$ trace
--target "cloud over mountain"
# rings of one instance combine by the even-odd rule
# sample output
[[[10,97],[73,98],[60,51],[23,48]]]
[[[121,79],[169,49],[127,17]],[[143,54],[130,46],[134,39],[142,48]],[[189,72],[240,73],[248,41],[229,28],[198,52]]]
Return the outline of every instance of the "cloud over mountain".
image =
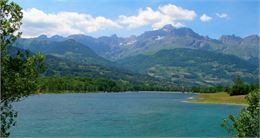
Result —
[[[34,8],[23,10],[24,15],[23,22],[21,29],[23,32],[23,37],[32,37],[40,35],[45,34],[49,36],[58,34],[59,35],[82,34],[92,33],[106,29],[115,29],[136,28],[141,27],[150,26],[154,29],[160,28],[167,24],[171,24],[175,27],[182,27],[186,25],[181,21],[189,21],[193,20],[196,16],[196,12],[192,10],[187,9],[171,4],[159,6],[157,10],[153,10],[150,6],[144,9],[139,9],[138,15],[133,15],[129,16],[123,15],[118,16],[118,18],[113,20],[102,16],[94,16],[86,13],[70,12],[65,11],[54,13],[45,13],[44,11]]]
[[[62,35],[85,33],[93,32],[108,28],[119,28],[120,26],[119,24],[111,20],[101,16],[95,17],[92,16],[92,15],[74,12],[66,12],[50,13],[46,13],[42,11],[35,8],[31,8],[33,9],[24,10],[23,13],[24,13],[23,24],[21,30],[22,30],[25,37],[30,37],[40,35],[40,34],[53,35],[57,34]]]
[[[182,27],[185,25],[179,21],[184,20],[193,20],[196,16],[196,15],[195,11],[191,10],[184,9],[181,7],[180,7],[170,4],[167,5],[161,6],[157,9],[159,10],[153,10],[152,8],[148,7],[145,9],[140,9],[138,13],[138,15],[132,16],[125,16],[123,15],[119,16],[119,23],[126,25],[131,28],[142,27],[140,26],[150,25],[155,29],[161,28],[162,27],[167,24],[171,24],[176,27]]]

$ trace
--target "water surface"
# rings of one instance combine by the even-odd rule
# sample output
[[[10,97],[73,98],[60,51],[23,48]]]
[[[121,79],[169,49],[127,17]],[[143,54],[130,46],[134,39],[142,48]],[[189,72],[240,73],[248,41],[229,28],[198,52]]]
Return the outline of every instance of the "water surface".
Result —
[[[220,126],[221,120],[231,114],[238,114],[241,107],[232,105],[202,104],[187,103],[183,101],[196,94],[168,93],[144,92],[128,92],[124,93],[109,93],[65,94],[47,94],[31,96],[18,103],[14,104],[19,113],[16,126],[11,130],[11,136],[16,137],[36,137],[43,136],[47,137],[68,136],[78,137],[97,136],[116,136],[120,137],[133,136],[147,137],[154,136],[163,137],[167,136],[171,137],[184,136],[203,136],[207,137],[212,136],[224,136],[228,134]]]

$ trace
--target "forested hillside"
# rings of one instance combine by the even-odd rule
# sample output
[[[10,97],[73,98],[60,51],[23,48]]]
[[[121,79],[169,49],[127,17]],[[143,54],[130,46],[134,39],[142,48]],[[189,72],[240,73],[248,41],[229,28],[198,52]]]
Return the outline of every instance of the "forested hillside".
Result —
[[[235,56],[201,50],[187,49],[182,49],[178,49],[170,50],[166,50],[160,51],[153,55],[140,55],[126,58],[117,62],[121,64],[132,70],[135,70],[141,73],[147,74],[153,77],[160,78],[166,78],[178,84],[187,85],[226,85],[231,84],[234,79],[240,76],[242,78],[246,81],[252,83],[257,83],[257,78],[258,68],[257,66]]]

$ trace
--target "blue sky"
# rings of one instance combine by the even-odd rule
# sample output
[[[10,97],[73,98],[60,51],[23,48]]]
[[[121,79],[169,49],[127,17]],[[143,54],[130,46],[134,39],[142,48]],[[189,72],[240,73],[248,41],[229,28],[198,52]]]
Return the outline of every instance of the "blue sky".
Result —
[[[234,34],[243,37],[253,34],[259,34],[259,4],[260,4],[259,0],[175,0],[93,0],[13,0],[16,2],[24,9],[24,17],[22,29],[24,37],[33,37],[41,34],[45,34],[49,36],[56,34],[66,36],[72,34],[79,33],[97,37],[99,36],[115,34],[122,36],[138,35],[144,31],[157,29],[166,24],[171,24],[176,27],[188,27],[192,29],[196,32],[202,35],[207,35],[213,38],[218,38],[224,34]]]

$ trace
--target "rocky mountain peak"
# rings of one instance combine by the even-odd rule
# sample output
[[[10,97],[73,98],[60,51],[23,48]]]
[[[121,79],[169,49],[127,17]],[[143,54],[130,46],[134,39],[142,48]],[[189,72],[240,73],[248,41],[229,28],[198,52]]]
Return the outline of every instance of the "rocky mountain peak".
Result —
[[[40,39],[47,39],[48,38],[47,35],[41,35],[36,38]]]
[[[175,28],[170,24],[165,25],[163,28],[160,29],[167,32],[170,32],[174,30]]]
[[[235,45],[239,44],[242,40],[243,39],[239,37],[234,35],[235,34],[231,35],[223,35],[220,37],[220,41],[227,44],[231,44]]]

